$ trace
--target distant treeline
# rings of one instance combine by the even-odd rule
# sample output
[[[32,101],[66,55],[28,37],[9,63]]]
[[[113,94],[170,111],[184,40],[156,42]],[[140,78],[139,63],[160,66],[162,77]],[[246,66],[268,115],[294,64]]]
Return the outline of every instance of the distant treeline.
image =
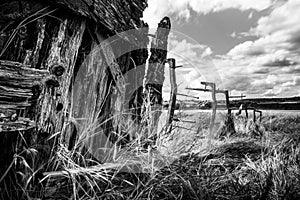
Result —
[[[289,98],[253,98],[238,100],[234,100],[230,102],[231,106],[234,107],[238,107],[242,104],[246,105],[251,108],[262,109],[281,110],[300,110],[300,97],[291,97]]]
[[[254,108],[257,109],[279,110],[300,110],[300,97],[291,97],[289,98],[254,98],[248,99],[234,100],[230,101],[230,107],[234,109],[238,109],[243,103],[244,107],[245,105],[250,109]],[[212,102],[208,100],[201,100],[197,101],[195,100],[192,100],[188,101],[180,101],[176,103],[176,109],[188,109],[186,110],[195,109],[210,109],[211,107]],[[221,109],[226,108],[225,106],[225,102],[222,100],[218,102],[218,108]],[[164,102],[164,108],[168,108],[168,102]]]

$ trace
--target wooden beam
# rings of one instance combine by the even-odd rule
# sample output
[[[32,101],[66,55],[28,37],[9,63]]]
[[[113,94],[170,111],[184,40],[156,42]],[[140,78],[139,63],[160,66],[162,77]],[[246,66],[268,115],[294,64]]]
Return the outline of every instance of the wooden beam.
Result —
[[[36,123],[30,120],[31,119],[23,118],[18,118],[16,121],[12,120],[14,121],[7,119],[2,119],[0,115],[0,133],[3,132],[9,132],[20,131],[24,131],[32,129],[36,127]]]
[[[49,76],[49,72],[46,70],[40,70],[32,68],[31,69],[29,65],[25,65],[21,63],[3,60],[0,60],[0,109],[6,109],[13,110],[24,109],[27,107],[31,106],[31,104],[34,99],[35,94],[35,89],[34,89],[36,85],[41,85],[45,78]]]
[[[240,95],[242,96],[235,95],[237,96],[229,96],[229,98],[241,98],[241,99],[247,96],[244,95]]]
[[[167,119],[167,127],[169,127],[168,129],[169,133],[172,128],[172,123],[174,115],[174,113],[176,106],[176,99],[177,89],[176,78],[175,67],[173,66],[176,66],[175,63],[176,62],[175,59],[171,58],[173,59],[168,59],[170,75],[170,80],[171,90],[169,103]]]
[[[150,55],[148,68],[146,74],[147,74],[145,80],[145,86],[146,92],[152,91],[151,94],[151,104],[162,105],[162,86],[165,78],[164,75],[164,71],[165,67],[164,66],[166,61],[167,55],[168,36],[170,31],[171,25],[170,18],[166,17],[162,19],[158,25],[157,31],[156,31],[154,40],[152,40],[151,45],[151,55]]]
[[[49,76],[49,72],[46,70],[42,70],[31,68],[30,67],[32,66],[22,64],[22,63],[4,60],[0,60],[0,85],[3,86],[10,87],[27,89],[31,89],[34,84],[34,82],[43,80],[46,76]]]
[[[52,42],[50,46],[49,54],[43,67],[53,73],[53,68],[58,65],[63,66],[64,70],[63,74],[58,77],[56,73],[51,75],[52,79],[49,83],[53,82],[54,85],[49,85],[44,88],[38,103],[37,104],[41,106],[36,109],[36,113],[40,113],[40,117],[38,120],[38,130],[41,132],[46,132],[50,134],[62,131],[68,121],[70,116],[69,114],[71,98],[69,93],[75,65],[79,48],[80,47],[84,31],[85,31],[86,23],[85,19],[75,18],[69,19],[62,19],[59,25],[57,34],[53,35]],[[58,104],[60,104],[62,108],[59,112],[56,109]]]
[[[226,89],[226,91],[224,91],[226,103],[226,107],[228,111],[229,116],[231,113],[230,102],[229,97],[229,93]]]
[[[196,96],[189,95],[178,93],[177,94],[177,95],[182,96],[188,97],[192,98],[199,99],[199,97],[194,97]]]
[[[201,88],[186,88],[184,89],[191,90],[199,91],[208,92],[212,92],[212,89],[208,89],[204,88],[205,89]],[[217,90],[216,88],[215,93],[224,93],[227,91],[221,90]]]
[[[156,31],[155,37],[152,41],[150,50],[151,54],[148,63],[148,67],[146,73],[144,89],[144,95],[145,99],[142,108],[142,115],[149,112],[150,116],[145,115],[144,119],[150,118],[151,120],[145,122],[151,130],[147,131],[151,133],[155,132],[156,132],[157,126],[162,110],[163,99],[162,96],[162,88],[165,77],[164,76],[164,71],[165,67],[164,66],[166,61],[167,55],[168,37],[170,32],[171,26],[171,22],[168,17],[164,17],[160,22]],[[154,133],[153,142],[155,142],[158,136]],[[145,136],[146,138],[149,136]]]
[[[210,134],[209,139],[213,139],[214,135],[213,127],[214,127],[216,115],[217,104],[216,95],[216,85],[213,83],[209,83],[211,84],[207,84],[211,87],[212,93],[212,113],[211,120],[209,128]]]

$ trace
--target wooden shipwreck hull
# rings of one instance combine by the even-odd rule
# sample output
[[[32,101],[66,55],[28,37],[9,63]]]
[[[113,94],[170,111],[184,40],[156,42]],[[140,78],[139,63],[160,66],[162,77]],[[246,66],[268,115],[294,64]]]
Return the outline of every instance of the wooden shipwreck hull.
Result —
[[[122,112],[126,109],[130,110],[131,115],[124,117],[135,123],[140,123],[144,96],[141,84],[146,73],[145,70],[137,70],[137,66],[145,66],[147,59],[155,69],[154,75],[148,72],[148,76],[157,76],[158,79],[163,80],[164,67],[170,23],[169,18],[164,18],[160,25],[168,31],[158,30],[156,38],[151,48],[151,55],[148,55],[147,46],[149,42],[148,35],[148,25],[141,20],[142,14],[147,5],[146,0],[125,0],[121,1],[97,0],[46,0],[42,1],[34,0],[5,0],[0,3],[1,8],[0,15],[0,137],[9,143],[0,149],[10,153],[17,151],[7,147],[15,147],[16,138],[24,135],[26,145],[35,144],[52,138],[50,144],[64,143],[69,149],[73,148],[81,132],[92,129],[104,132],[101,136],[90,141],[92,147],[103,140],[103,135],[110,138],[112,142],[119,140],[119,136],[112,133],[117,132],[127,134],[124,125]],[[161,86],[157,84],[147,84],[146,89],[155,88],[155,103],[162,104],[161,97]],[[130,71],[134,71],[137,86],[130,86],[123,75]],[[0,162],[5,165],[11,161],[5,157],[1,157]],[[130,93],[130,97],[125,95]],[[15,138],[10,140],[6,138]]]

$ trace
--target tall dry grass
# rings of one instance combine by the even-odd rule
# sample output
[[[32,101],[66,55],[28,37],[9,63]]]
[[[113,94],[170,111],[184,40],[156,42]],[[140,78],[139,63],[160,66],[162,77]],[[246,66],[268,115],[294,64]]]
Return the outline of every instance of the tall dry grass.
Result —
[[[234,117],[236,134],[222,139],[215,138],[210,149],[205,148],[206,137],[208,132],[205,123],[209,122],[208,118],[203,119],[202,127],[191,130],[180,131],[176,127],[169,136],[162,134],[156,146],[148,146],[145,150],[141,137],[137,137],[122,149],[117,146],[109,147],[106,152],[105,163],[93,160],[91,156],[83,155],[79,150],[84,142],[78,142],[71,151],[62,143],[51,157],[49,163],[41,170],[32,167],[32,163],[20,155],[14,156],[20,159],[27,170],[20,171],[15,173],[24,173],[24,185],[16,187],[16,190],[21,190],[21,195],[16,198],[21,199],[130,199],[188,199],[300,199],[300,173],[299,116],[265,116],[260,123],[255,123],[242,117]],[[88,131],[80,137],[83,141],[98,129],[99,124],[89,122]],[[29,154],[36,154],[36,150],[28,147]],[[256,135],[257,130],[261,135]]]

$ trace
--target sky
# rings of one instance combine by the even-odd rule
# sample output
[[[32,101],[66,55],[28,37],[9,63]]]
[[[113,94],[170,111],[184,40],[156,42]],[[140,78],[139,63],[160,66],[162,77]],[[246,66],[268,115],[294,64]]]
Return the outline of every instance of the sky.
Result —
[[[158,22],[165,16],[170,17],[172,25],[168,43],[168,58],[176,58],[176,65],[184,65],[176,70],[176,75],[178,86],[178,92],[208,98],[208,94],[201,92],[194,92],[184,89],[188,87],[203,87],[200,83],[201,81],[216,82],[217,88],[229,90],[231,95],[245,94],[248,98],[265,97],[281,97],[300,96],[300,22],[300,0],[148,0],[148,7],[144,13],[144,19],[154,31]],[[166,101],[169,97],[170,89],[168,70],[168,66],[165,66],[166,78],[163,89],[163,96]]]

